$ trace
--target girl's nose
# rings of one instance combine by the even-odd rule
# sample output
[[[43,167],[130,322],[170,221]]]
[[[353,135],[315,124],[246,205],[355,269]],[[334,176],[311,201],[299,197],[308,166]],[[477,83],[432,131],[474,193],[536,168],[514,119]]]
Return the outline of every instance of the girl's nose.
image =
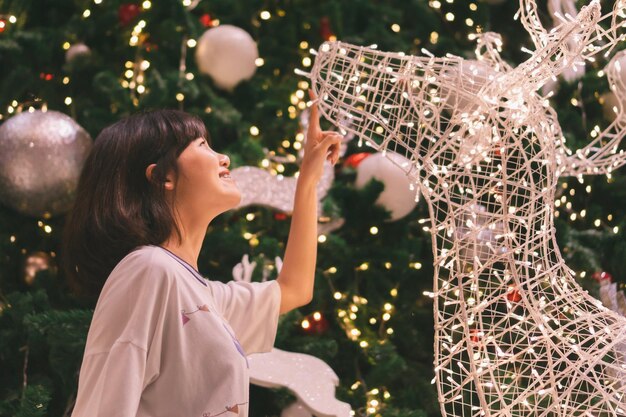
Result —
[[[222,166],[229,167],[230,163],[230,160],[228,156],[223,154],[220,154],[219,160],[220,162],[220,166]]]

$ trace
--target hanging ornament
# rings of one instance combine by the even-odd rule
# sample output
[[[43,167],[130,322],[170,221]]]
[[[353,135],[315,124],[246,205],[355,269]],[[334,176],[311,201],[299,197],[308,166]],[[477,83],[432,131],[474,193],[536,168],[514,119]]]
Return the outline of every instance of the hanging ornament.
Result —
[[[521,296],[519,291],[516,286],[513,285],[509,285],[506,295],[507,300],[511,302],[517,303],[521,300]]]
[[[384,183],[384,189],[379,196],[376,203],[382,206],[392,213],[390,221],[395,221],[405,216],[411,212],[416,205],[416,191],[410,192],[411,183],[403,168],[399,168],[407,165],[411,163],[407,159],[400,155],[392,152],[387,152],[385,157],[382,153],[375,153],[363,160],[357,167],[357,176],[355,184],[356,188],[362,188],[373,179],[375,179]]]
[[[274,219],[279,221],[283,221],[287,219],[287,214],[278,212],[280,213],[274,213]]]
[[[211,27],[213,23],[213,21],[211,17],[208,13],[204,13],[199,19],[200,23],[206,28]]]
[[[610,273],[602,271],[597,271],[599,272],[595,272],[592,274],[592,278],[599,283],[611,283],[613,280],[612,276]]]
[[[473,328],[471,329],[470,330],[470,338],[471,342],[476,343],[480,343],[482,339],[483,334],[479,329]]]
[[[293,212],[296,184],[297,186],[297,178],[292,176],[288,177],[280,175],[273,175],[264,169],[250,166],[237,167],[231,171],[231,176],[235,181],[243,196],[237,208],[242,208],[251,205],[261,205],[271,207],[286,213]],[[330,162],[325,162],[323,174],[317,185],[318,201],[318,212],[321,212],[321,201],[327,194],[334,179],[334,171]]]
[[[606,119],[611,122],[615,120],[618,113],[622,115],[625,103],[620,102],[613,91],[609,90],[601,95],[599,100],[602,105],[603,114]],[[606,73],[619,73],[621,80],[619,80],[620,84],[626,82],[626,71],[620,70],[626,68],[626,53],[622,52],[613,57],[609,63],[605,66],[604,71]]]
[[[344,166],[354,168],[358,167],[361,162],[366,158],[372,155],[372,153],[368,152],[363,152],[359,153],[353,154],[345,158],[344,162]]]
[[[320,24],[319,31],[321,38],[325,40],[326,41],[330,40],[334,35],[332,29],[331,30],[330,19],[326,16],[325,16],[320,19]]]
[[[312,314],[305,317],[301,322],[301,326],[305,333],[310,334],[319,335],[324,333],[328,330],[329,324],[327,319],[319,312],[316,312]]]
[[[3,33],[5,30],[7,25],[7,21],[5,19],[1,18],[0,19],[0,33]]]
[[[239,83],[252,77],[256,70],[256,60],[258,56],[258,50],[255,40],[245,31],[238,27],[230,25],[220,25],[206,31],[197,42],[196,53],[196,60],[199,71],[210,76],[218,87],[229,91],[234,89]]]
[[[268,353],[255,353],[248,356],[250,381],[253,384],[269,388],[287,388],[310,413],[316,416],[328,416],[347,417],[354,415],[349,404],[342,402],[335,398],[335,387],[339,385],[339,379],[333,370],[323,361],[313,356],[305,354],[285,351],[274,348]],[[281,417],[309,417],[297,411],[290,406],[290,413],[281,415]]]
[[[56,266],[52,257],[46,252],[39,251],[31,253],[27,256],[24,262],[23,273],[23,280],[29,286],[33,284],[37,274],[41,271],[48,270],[52,270],[52,272],[56,272]]]
[[[136,4],[130,3],[126,3],[120,5],[118,9],[118,19],[121,26],[126,26],[130,24],[139,14],[141,10],[140,6]]]
[[[67,63],[70,63],[79,57],[83,57],[90,56],[91,52],[90,48],[83,43],[78,43],[73,45],[66,51],[65,58]]]
[[[73,202],[74,193],[82,167],[92,145],[92,141],[88,133],[71,118],[63,113],[52,111],[35,111],[21,113],[9,119],[0,126],[0,202],[24,214],[47,217],[66,212]]]

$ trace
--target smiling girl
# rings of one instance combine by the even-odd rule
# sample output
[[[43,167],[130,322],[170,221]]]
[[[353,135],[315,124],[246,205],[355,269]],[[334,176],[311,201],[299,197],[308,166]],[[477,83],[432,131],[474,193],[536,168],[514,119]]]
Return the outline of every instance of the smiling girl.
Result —
[[[80,178],[75,206],[68,219],[64,237],[64,259],[70,284],[76,293],[97,298],[80,371],[78,393],[72,417],[184,417],[248,416],[249,380],[246,355],[270,350],[274,344],[278,315],[308,303],[312,298],[317,248],[317,185],[326,159],[336,164],[341,137],[337,133],[320,131],[317,109],[313,104],[307,141],[299,175],[291,226],[282,268],[277,280],[263,283],[230,282],[226,284],[204,279],[198,271],[197,261],[207,228],[216,216],[237,206],[241,198],[236,182],[229,176],[229,158],[211,148],[205,126],[199,118],[177,110],[163,110],[141,113],[122,120],[104,129],[97,138]]]

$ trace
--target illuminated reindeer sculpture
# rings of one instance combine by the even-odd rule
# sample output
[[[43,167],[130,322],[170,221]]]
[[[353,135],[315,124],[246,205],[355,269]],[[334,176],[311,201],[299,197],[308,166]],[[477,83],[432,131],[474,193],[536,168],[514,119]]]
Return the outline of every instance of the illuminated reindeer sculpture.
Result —
[[[626,155],[618,148],[626,127],[623,104],[616,108],[616,120],[586,147],[573,153],[566,148],[554,109],[536,91],[567,68],[579,67],[602,51],[608,54],[623,37],[617,35],[626,3],[618,2],[611,12],[601,17],[599,2],[593,1],[574,16],[560,16],[562,23],[549,32],[542,27],[534,0],[520,0],[519,16],[536,47],[528,60],[513,69],[497,54],[502,42],[496,33],[479,36],[476,62],[457,57],[411,56],[337,42],[322,44],[310,76],[323,115],[346,132],[351,132],[378,151],[399,153],[411,161],[402,167],[427,200],[434,257],[435,377],[443,416],[626,416],[626,319],[604,307],[579,287],[558,250],[553,219],[555,192],[560,175],[606,174],[626,163]],[[608,82],[622,104],[626,94],[618,53],[607,66]]]

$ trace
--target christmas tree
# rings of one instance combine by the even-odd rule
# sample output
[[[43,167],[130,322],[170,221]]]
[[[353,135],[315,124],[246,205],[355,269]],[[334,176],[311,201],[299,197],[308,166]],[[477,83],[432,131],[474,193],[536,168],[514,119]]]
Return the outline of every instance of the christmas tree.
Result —
[[[91,141],[106,125],[145,108],[180,108],[205,120],[214,148],[231,156],[232,167],[257,167],[254,188],[275,192],[272,178],[297,174],[298,151],[302,148],[308,81],[293,71],[310,69],[315,56],[312,52],[324,41],[337,39],[360,45],[376,44],[381,50],[441,56],[450,53],[474,60],[476,34],[492,31],[503,35],[502,57],[514,66],[526,59],[531,43],[521,24],[513,18],[520,4],[514,1],[411,0],[327,2],[291,1],[172,0],[136,3],[113,0],[0,0],[0,261],[0,416],[69,416],[75,399],[78,373],[95,301],[73,296],[58,265],[61,232],[78,170]],[[341,379],[336,396],[350,404],[357,415],[408,416],[440,415],[433,379],[432,249],[425,205],[401,197],[406,185],[383,164],[372,150],[348,139],[342,161],[335,168],[321,204],[316,289],[313,303],[282,317],[275,346],[282,349],[310,354],[326,361]],[[555,210],[560,248],[583,287],[598,296],[599,282],[621,277],[626,251],[620,208],[626,203],[620,171],[609,176],[561,179]],[[199,270],[210,279],[229,281],[232,269],[247,254],[258,266],[251,279],[272,279],[278,266],[275,258],[283,254],[289,226],[289,209],[267,200],[258,200],[221,216],[210,225],[199,261]],[[569,146],[579,148],[611,121],[614,100],[602,75],[605,62],[600,60],[548,87]],[[251,416],[276,416],[294,400],[288,391],[252,387]],[[552,20],[546,3],[538,2],[547,27]],[[81,139],[62,147],[65,129]],[[614,2],[606,1],[602,8],[608,10]]]

